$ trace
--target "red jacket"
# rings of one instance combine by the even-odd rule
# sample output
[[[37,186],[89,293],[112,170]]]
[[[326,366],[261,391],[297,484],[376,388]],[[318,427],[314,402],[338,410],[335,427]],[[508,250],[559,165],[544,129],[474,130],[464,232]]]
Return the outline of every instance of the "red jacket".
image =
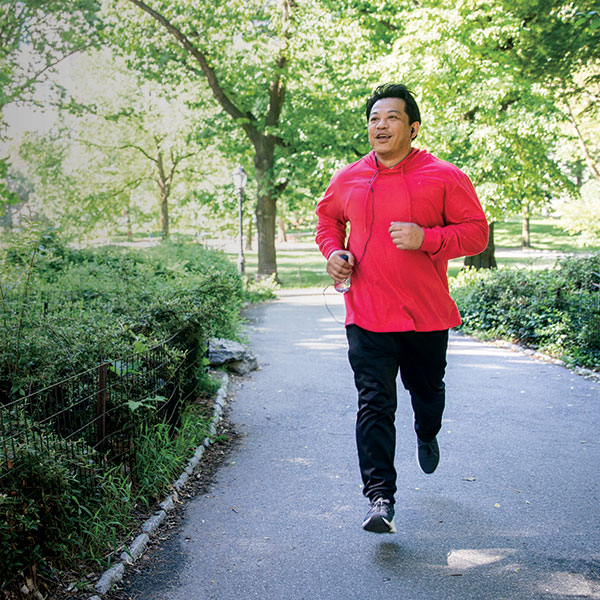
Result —
[[[377,163],[374,152],[343,168],[334,175],[326,192],[316,209],[318,220],[316,242],[326,259],[333,251],[347,248],[356,257],[351,289],[345,296],[346,310],[346,325],[355,324],[365,329],[378,332],[401,331],[431,331],[451,328],[461,324],[459,312],[448,291],[447,260],[459,257],[478,254],[486,248],[488,236],[487,220],[469,178],[454,165],[439,159],[425,151],[414,149],[403,161],[391,169]],[[392,221],[414,222],[424,228],[424,242],[419,250],[400,250],[393,244],[388,229]],[[346,223],[350,223],[350,232],[346,246]]]

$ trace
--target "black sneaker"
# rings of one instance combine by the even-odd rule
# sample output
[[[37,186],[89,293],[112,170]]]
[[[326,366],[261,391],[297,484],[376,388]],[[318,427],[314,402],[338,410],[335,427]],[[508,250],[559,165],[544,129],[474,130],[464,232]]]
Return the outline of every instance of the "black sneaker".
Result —
[[[395,533],[396,529],[393,521],[394,515],[394,509],[393,504],[388,499],[378,498],[371,502],[370,508],[362,524],[362,528],[368,531],[378,533]]]
[[[439,463],[440,453],[438,443],[436,438],[428,442],[422,440],[417,437],[417,444],[418,446],[417,451],[419,464],[422,470],[427,474],[433,473],[436,469]]]

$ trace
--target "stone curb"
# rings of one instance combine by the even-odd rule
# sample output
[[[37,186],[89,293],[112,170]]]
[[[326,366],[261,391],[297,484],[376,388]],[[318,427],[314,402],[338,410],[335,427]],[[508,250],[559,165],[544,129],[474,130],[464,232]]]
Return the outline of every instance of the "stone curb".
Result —
[[[217,424],[221,418],[226,402],[229,380],[229,376],[224,372],[215,400],[215,404],[207,437],[203,441],[189,460],[184,470],[180,476],[172,485],[175,491],[168,495],[160,504],[155,514],[144,522],[139,528],[141,532],[124,552],[120,555],[120,561],[114,565],[102,574],[95,586],[96,595],[91,596],[88,600],[101,600],[101,597],[109,592],[113,585],[121,581],[124,575],[126,566],[132,564],[143,555],[152,536],[166,517],[168,512],[174,508],[178,496],[177,492],[183,487],[198,465],[206,448],[210,445],[212,436],[216,434]]]

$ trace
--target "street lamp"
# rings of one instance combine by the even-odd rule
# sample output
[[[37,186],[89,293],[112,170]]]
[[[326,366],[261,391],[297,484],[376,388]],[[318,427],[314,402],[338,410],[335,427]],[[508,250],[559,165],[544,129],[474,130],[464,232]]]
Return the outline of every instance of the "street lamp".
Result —
[[[238,165],[232,172],[233,183],[238,195],[239,236],[239,240],[238,269],[239,274],[245,274],[245,261],[243,247],[243,209],[242,205],[243,191],[247,181],[247,174],[241,165]]]

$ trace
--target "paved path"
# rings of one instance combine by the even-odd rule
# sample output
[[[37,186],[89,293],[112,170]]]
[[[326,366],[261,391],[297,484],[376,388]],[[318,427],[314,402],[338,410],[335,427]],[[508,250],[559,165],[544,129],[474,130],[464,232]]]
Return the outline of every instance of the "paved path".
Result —
[[[411,412],[407,396],[402,390],[398,415],[397,469],[399,474],[395,535],[369,534],[359,527],[367,505],[361,493],[353,434],[356,396],[347,360],[344,330],[326,311],[321,293],[298,295],[288,292],[279,299],[251,310],[249,336],[262,368],[234,389],[231,418],[244,438],[219,473],[210,493],[197,497],[187,507],[182,534],[165,543],[152,571],[132,581],[129,594],[142,600],[434,600],[600,599],[600,385],[558,366],[457,335],[451,337],[447,383],[448,404],[440,440],[442,459],[436,474],[425,476],[416,464]],[[328,296],[328,302],[341,321],[344,315],[339,296]]]

